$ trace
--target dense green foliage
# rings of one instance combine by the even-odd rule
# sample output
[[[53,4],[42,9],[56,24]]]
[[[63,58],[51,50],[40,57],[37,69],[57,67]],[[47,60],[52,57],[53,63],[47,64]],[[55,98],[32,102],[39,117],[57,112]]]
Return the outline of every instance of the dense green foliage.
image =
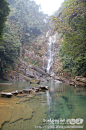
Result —
[[[63,70],[68,72],[72,75],[80,75],[84,72],[86,71],[86,14],[85,10],[86,8],[86,4],[85,0],[65,0],[59,11],[57,12],[55,17],[53,16],[52,20],[53,22],[55,27],[54,30],[58,31],[61,35],[61,44],[59,53],[61,60],[61,61],[63,64]]]
[[[5,28],[5,23],[7,19],[7,17],[9,14],[10,10],[8,5],[10,4],[5,0],[0,0],[0,41],[2,39],[3,31],[4,26]]]
[[[5,23],[7,19],[7,15],[8,16],[10,11],[9,4],[6,0],[0,0],[0,76],[2,76],[5,70],[6,66],[6,62],[5,57],[7,58],[8,56],[6,57],[6,55],[3,55],[6,53],[4,44],[2,43],[2,39],[5,39],[3,37],[3,33],[4,31],[3,30],[5,26]],[[7,52],[8,54],[9,55],[9,52]],[[7,46],[7,45],[6,44],[6,46]],[[3,68],[4,68],[4,69],[3,70]]]
[[[20,52],[20,48],[21,46],[30,45],[32,40],[45,31],[45,33],[47,29],[46,24],[44,21],[46,19],[47,15],[42,13],[43,12],[39,12],[39,7],[34,1],[28,0],[7,0],[9,3],[9,4],[6,1],[6,0],[3,0],[3,2],[0,0],[0,31],[1,30],[0,34],[1,34],[4,27],[4,32],[3,41],[1,42],[0,49],[0,76],[3,77],[3,76],[7,71],[11,65],[15,62],[16,58],[18,57]],[[9,8],[8,6],[10,4],[10,15],[9,15],[6,23],[6,27],[3,25],[5,25],[6,17],[9,13]],[[1,19],[3,15],[5,16],[2,20],[5,20],[3,21],[2,22]],[[1,1],[3,5],[1,7]]]
[[[1,46],[0,47],[0,76],[3,77],[3,75],[7,72],[8,72],[9,67],[13,62],[14,64],[14,62],[18,55],[19,49],[21,44],[19,40],[13,40],[13,37],[10,35],[6,33],[4,33],[3,39],[4,39]]]
[[[44,19],[46,19],[47,15],[42,13],[43,12],[39,12],[39,7],[34,1],[26,0],[13,0],[13,2],[10,0],[7,1],[11,4],[10,8],[11,6],[11,12],[9,17],[8,18],[8,22],[10,25],[10,32],[13,33],[13,37],[16,39],[17,38],[21,41],[22,45],[29,44],[30,44],[31,40],[36,37],[44,31],[47,30],[46,26],[46,22],[45,24]]]

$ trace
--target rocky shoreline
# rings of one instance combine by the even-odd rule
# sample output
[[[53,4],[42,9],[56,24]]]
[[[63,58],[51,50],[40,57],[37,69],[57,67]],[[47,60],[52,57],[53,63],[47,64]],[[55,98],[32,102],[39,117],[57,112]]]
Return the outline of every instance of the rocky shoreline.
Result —
[[[16,95],[25,93],[29,94],[42,91],[45,91],[49,89],[48,86],[39,86],[37,87],[33,87],[29,89],[18,90],[10,92],[2,92],[0,93],[1,97],[10,98],[13,96],[18,96]]]
[[[32,65],[30,65],[25,61],[21,58],[19,58],[20,62],[20,64],[19,65],[15,64],[15,70],[8,71],[10,72],[1,80],[8,81],[28,81],[33,84],[40,84],[42,82],[47,81],[47,82],[51,81],[51,77],[54,81],[60,81],[69,85],[73,85],[75,87],[81,87],[79,86],[83,87],[86,87],[86,74],[83,75],[83,74],[80,76],[76,76],[75,78],[73,77],[74,78],[68,77],[63,76],[65,75],[60,75],[56,74],[54,75],[46,73],[43,69],[39,67],[35,67]]]
[[[61,81],[68,84],[73,86],[76,87],[86,87],[86,77],[82,76],[76,76],[75,78],[67,79],[69,78],[61,77],[59,78],[60,80]]]

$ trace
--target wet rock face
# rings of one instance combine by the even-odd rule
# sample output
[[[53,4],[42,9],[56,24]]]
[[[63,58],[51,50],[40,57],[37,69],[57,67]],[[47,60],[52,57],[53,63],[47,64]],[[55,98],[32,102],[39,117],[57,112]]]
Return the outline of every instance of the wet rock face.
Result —
[[[19,58],[19,64],[15,64],[15,66],[14,70],[10,70],[8,74],[7,74],[5,78],[4,76],[4,80],[11,81],[22,81],[22,80],[26,81],[30,81],[30,78],[39,79],[44,76],[42,75],[44,74],[45,76],[45,72],[42,68],[41,70],[41,67],[36,67],[32,65],[31,65],[22,58]]]
[[[26,73],[26,75],[31,78],[40,79],[38,78],[43,77],[41,76],[43,75],[38,72],[34,70],[28,70],[27,68]]]
[[[45,74],[45,71],[44,71],[38,67],[34,67],[32,68],[41,74]]]
[[[27,70],[26,73],[27,76],[31,78],[34,78],[34,72],[30,70]]]
[[[76,87],[77,86],[81,86],[86,87],[86,77],[80,76],[76,76],[74,82]]]

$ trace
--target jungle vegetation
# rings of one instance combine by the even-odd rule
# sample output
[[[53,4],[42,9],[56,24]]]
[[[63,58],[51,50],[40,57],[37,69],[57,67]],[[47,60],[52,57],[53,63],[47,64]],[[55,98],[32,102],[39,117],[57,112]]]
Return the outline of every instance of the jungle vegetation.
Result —
[[[62,71],[70,73],[68,74],[71,75],[80,75],[84,72],[86,72],[86,1],[84,0],[65,0],[63,4],[62,4],[60,9],[56,12],[55,16],[52,17],[52,21],[54,26],[54,31],[58,31],[61,41],[60,39],[61,46],[60,44],[59,50],[60,62],[62,62]]]
[[[48,26],[46,26],[46,22],[45,22],[48,15],[46,14],[42,14],[44,13],[39,11],[40,6],[35,3],[34,1],[28,0],[0,0],[0,39],[4,39],[0,41],[0,72],[1,78],[8,70],[10,65],[13,64],[19,55],[20,51],[20,47],[31,44],[31,40],[32,40],[38,36],[46,31]],[[10,11],[10,15],[9,13]]]
[[[34,39],[40,36],[40,34],[43,34],[49,30],[50,26],[49,27],[46,21],[47,21],[48,15],[43,13],[39,11],[40,7],[40,6],[35,3],[34,1],[28,0],[0,0],[0,76],[3,77],[3,75],[7,72],[9,68],[15,61],[18,57],[20,53],[20,48],[23,46],[28,46],[28,48],[32,48],[33,51],[33,49],[32,44],[35,47],[33,39]],[[53,24],[49,23],[53,26],[50,28],[54,27],[54,31],[56,31],[59,33],[60,41],[59,53],[60,61],[62,64],[62,70],[63,72],[67,72],[70,76],[80,75],[84,72],[86,72],[86,1],[84,0],[64,0],[64,2],[59,9],[52,18],[52,20]]]

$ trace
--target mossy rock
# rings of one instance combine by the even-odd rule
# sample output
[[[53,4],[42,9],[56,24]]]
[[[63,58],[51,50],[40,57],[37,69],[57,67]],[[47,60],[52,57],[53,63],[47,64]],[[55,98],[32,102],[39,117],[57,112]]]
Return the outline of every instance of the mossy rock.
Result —
[[[32,79],[30,81],[31,84],[39,84],[40,82],[40,80]]]

